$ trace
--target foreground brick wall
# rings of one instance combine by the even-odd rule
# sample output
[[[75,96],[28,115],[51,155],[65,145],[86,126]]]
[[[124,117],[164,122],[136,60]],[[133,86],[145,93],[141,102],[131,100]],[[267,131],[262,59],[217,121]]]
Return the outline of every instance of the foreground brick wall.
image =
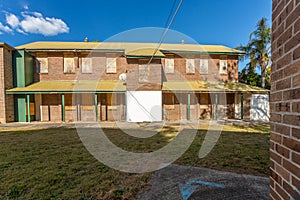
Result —
[[[10,122],[14,121],[14,102],[13,95],[5,95],[5,90],[10,89],[13,87],[12,70],[12,48],[4,44],[1,44],[0,47],[0,123],[3,123]]]
[[[271,78],[271,122],[270,159],[270,170],[271,174],[270,183],[270,193],[271,199],[300,199],[300,189],[300,19],[299,15],[300,11],[300,0],[273,0],[273,19],[272,26],[273,30],[272,51],[272,60],[273,62]]]

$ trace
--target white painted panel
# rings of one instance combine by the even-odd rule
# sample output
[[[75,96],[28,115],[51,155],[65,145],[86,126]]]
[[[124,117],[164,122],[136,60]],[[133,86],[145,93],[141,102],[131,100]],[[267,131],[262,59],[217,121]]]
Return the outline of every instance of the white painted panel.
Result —
[[[126,92],[127,114],[127,121],[130,122],[145,122],[162,121],[162,92],[160,91],[128,91]]]
[[[236,93],[235,94],[235,117],[236,119],[240,119],[241,117],[241,101],[240,94]]]
[[[252,97],[251,102],[250,119],[252,120],[265,121],[269,121],[270,114],[269,107],[269,95],[257,94],[253,94]]]

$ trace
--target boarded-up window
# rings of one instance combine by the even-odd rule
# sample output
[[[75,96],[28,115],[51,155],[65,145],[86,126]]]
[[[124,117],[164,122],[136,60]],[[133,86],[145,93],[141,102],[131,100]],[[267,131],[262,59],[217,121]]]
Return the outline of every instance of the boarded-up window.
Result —
[[[219,65],[220,63],[219,73],[222,74],[227,74],[227,56],[221,56],[220,58]]]
[[[186,73],[190,74],[194,74],[195,72],[195,63],[194,59],[186,59]]]
[[[175,95],[172,93],[165,93],[163,97],[164,104],[164,108],[167,109],[175,109]]]
[[[109,110],[116,110],[117,108],[117,94],[114,94],[111,93],[107,94],[107,105]]]
[[[66,111],[75,110],[76,108],[76,107],[73,103],[73,95],[71,94],[65,94],[65,99],[64,97],[65,103],[65,109]]]
[[[106,64],[106,73],[116,73],[116,58],[109,58],[108,56]]]
[[[74,58],[72,57],[64,57],[64,73],[75,73],[75,67]]]
[[[83,94],[81,95],[82,109],[85,110],[93,110],[94,102],[93,94]]]
[[[148,82],[148,65],[139,65],[139,82]]]
[[[83,57],[82,60],[82,73],[92,73],[92,58],[88,57]]]
[[[165,73],[174,73],[174,59],[165,59]]]
[[[208,59],[200,59],[200,69],[199,70],[200,74],[208,74],[208,63],[209,65]]]
[[[42,58],[37,58],[36,61],[36,65],[37,73],[48,73],[48,58],[44,57]]]

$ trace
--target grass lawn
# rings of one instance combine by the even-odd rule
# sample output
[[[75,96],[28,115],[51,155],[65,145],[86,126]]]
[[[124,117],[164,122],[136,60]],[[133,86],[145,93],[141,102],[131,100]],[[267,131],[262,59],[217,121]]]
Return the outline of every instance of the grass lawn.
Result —
[[[0,199],[15,199],[15,198],[26,199],[134,199],[137,193],[149,188],[149,181],[151,177],[151,173],[143,174],[135,174],[123,173],[109,168],[97,161],[84,147],[76,132],[76,129],[70,128],[57,128],[42,130],[5,131],[3,127],[0,133]],[[225,126],[221,136],[217,144],[210,154],[202,159],[198,159],[198,153],[206,133],[205,127],[199,129],[196,137],[193,143],[185,154],[175,162],[176,164],[199,167],[205,167],[227,171],[257,175],[268,176],[269,156],[269,126],[265,125],[258,125],[247,127]],[[108,128],[104,130],[111,141],[123,149],[135,152],[149,152],[164,146],[171,140],[170,136],[176,130],[171,128],[164,130],[152,137],[147,139],[135,138],[124,134],[121,130]],[[89,130],[86,129],[88,135]]]

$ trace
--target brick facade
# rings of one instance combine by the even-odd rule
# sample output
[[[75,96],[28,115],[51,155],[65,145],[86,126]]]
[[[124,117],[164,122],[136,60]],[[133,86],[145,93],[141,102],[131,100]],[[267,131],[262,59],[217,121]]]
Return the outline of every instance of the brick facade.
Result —
[[[9,46],[5,44],[0,44],[0,123],[14,122],[14,100],[13,95],[5,95],[5,90],[13,88],[12,59],[12,48]]]
[[[273,63],[271,77],[271,121],[270,154],[270,195],[271,199],[300,199],[300,80],[300,20],[299,16],[300,10],[300,0],[273,0],[273,8],[272,27],[273,31],[272,40],[272,61]]]

